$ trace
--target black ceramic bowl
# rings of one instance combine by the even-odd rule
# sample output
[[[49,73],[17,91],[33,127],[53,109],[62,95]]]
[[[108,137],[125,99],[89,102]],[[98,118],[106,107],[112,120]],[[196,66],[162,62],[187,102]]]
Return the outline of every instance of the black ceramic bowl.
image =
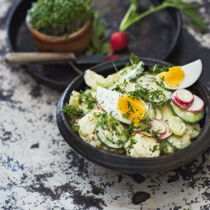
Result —
[[[89,160],[104,167],[126,173],[133,173],[156,172],[165,171],[170,169],[174,169],[184,165],[195,159],[201,153],[206,150],[210,142],[208,138],[210,129],[210,119],[209,114],[210,105],[209,100],[210,96],[206,88],[199,80],[190,88],[193,92],[201,97],[205,102],[205,117],[200,123],[202,129],[201,133],[197,139],[193,140],[192,144],[186,148],[169,155],[153,158],[134,158],[116,154],[99,149],[94,147],[90,145],[80,138],[80,136],[72,130],[69,122],[65,115],[61,111],[66,103],[68,103],[70,95],[73,90],[84,90],[86,87],[83,77],[83,75],[80,75],[72,81],[72,82],[66,89],[62,95],[57,106],[57,123],[61,134],[68,143],[74,149],[80,154]],[[108,62],[96,66],[91,69],[105,76],[116,71],[113,66],[113,62]],[[143,60],[147,66],[154,65],[154,64],[167,65],[168,63],[161,61],[152,59],[148,59],[144,58]],[[119,69],[125,66],[128,60],[121,60],[115,61],[115,66]]]

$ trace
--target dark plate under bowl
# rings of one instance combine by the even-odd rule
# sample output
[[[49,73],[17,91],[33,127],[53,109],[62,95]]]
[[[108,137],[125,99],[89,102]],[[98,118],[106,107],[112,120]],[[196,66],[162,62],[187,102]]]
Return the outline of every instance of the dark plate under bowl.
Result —
[[[181,26],[181,17],[180,12],[174,9],[169,9],[167,10],[163,10],[153,14],[144,19],[127,30],[129,37],[129,44],[128,49],[121,53],[122,56],[129,55],[131,51],[141,57],[149,57],[164,60],[171,52],[174,48],[180,34]],[[32,2],[37,0],[20,0],[12,7],[7,24],[7,34],[9,46],[11,51],[20,52],[30,52],[36,51],[29,32],[25,23],[26,12],[31,6]],[[64,89],[77,75],[69,65],[63,65],[29,65],[25,66],[27,71],[35,77],[39,81],[49,86],[59,89]],[[106,28],[106,32],[107,42],[112,33],[119,30],[119,25],[129,5],[129,1],[115,0],[103,0],[105,1],[95,0],[94,7],[98,10]],[[141,0],[141,10],[145,10],[152,3],[157,4],[158,1],[154,0]],[[77,67],[81,69],[88,69],[87,65]]]
[[[129,173],[159,172],[177,168],[186,164],[193,160],[207,148],[210,142],[208,138],[210,129],[209,107],[210,109],[209,97],[210,97],[206,87],[199,81],[198,81],[190,88],[194,93],[198,95],[204,100],[205,104],[205,117],[200,123],[202,129],[201,133],[197,139],[193,140],[192,144],[186,148],[178,151],[172,154],[155,158],[135,158],[111,153],[94,147],[82,140],[79,135],[72,130],[69,121],[66,117],[61,111],[66,103],[68,103],[70,95],[73,90],[84,90],[86,87],[83,77],[83,75],[80,75],[68,86],[62,95],[57,106],[57,123],[61,134],[68,143],[74,149],[80,154],[89,160],[102,166],[122,172]],[[106,75],[116,72],[111,61],[107,63],[101,64],[94,67],[93,70],[101,74]],[[166,65],[169,64],[162,61],[151,59],[140,59],[145,62],[146,66],[150,66],[155,64]],[[120,60],[115,63],[116,67],[120,69],[120,68],[124,67],[128,60]]]

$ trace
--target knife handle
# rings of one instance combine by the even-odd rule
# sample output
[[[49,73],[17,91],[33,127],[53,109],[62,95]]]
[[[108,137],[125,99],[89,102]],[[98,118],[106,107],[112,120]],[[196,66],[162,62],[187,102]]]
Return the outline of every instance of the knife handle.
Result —
[[[29,52],[23,52],[25,53],[19,52],[15,52],[17,53],[10,53],[6,54],[5,59],[5,61],[9,64],[16,64],[20,65],[27,64],[47,64],[54,63],[52,64],[59,63],[66,63],[69,61],[75,61],[76,59],[75,54],[71,53],[55,53]]]

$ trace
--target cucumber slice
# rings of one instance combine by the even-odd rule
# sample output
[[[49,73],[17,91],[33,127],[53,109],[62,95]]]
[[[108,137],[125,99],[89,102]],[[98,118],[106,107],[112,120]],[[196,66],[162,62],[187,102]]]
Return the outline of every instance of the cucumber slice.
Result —
[[[94,90],[96,90],[98,85],[97,85],[96,81],[100,79],[104,79],[104,77],[96,73],[91,70],[86,70],[84,76],[84,78],[86,85],[90,87]]]
[[[144,76],[146,79],[155,81],[156,79],[155,80],[155,75],[151,74],[146,73],[148,74],[146,74],[145,72]]]
[[[196,113],[192,113],[182,109],[177,106],[172,102],[170,102],[170,104],[174,113],[179,117],[186,122],[191,123],[196,123],[200,121],[204,116],[204,110],[201,111]]]
[[[167,120],[168,121],[173,115],[174,117],[174,114],[170,105],[169,104],[165,104],[165,105],[161,107],[161,111],[163,116],[163,120]]]
[[[136,83],[135,89],[144,88],[148,90],[149,92],[153,93],[155,91],[159,91],[163,93],[163,95],[159,96],[159,98],[152,99],[154,98],[152,97],[149,99],[151,103],[159,104],[163,103],[167,101],[171,98],[172,92],[163,88],[156,83],[156,81],[152,81],[151,79],[146,78],[146,76],[144,76],[140,77],[137,81],[137,85]]]
[[[123,148],[123,144],[118,144],[114,143],[109,139],[105,136],[104,131],[102,127],[97,127],[96,130],[96,134],[99,140],[108,147],[115,149],[119,149]]]
[[[109,147],[104,144],[102,145],[102,149],[103,149],[110,152],[114,153],[121,154],[125,152],[125,149],[124,148],[118,149],[114,149]]]
[[[156,107],[155,110],[155,118],[158,119],[162,119],[163,118],[161,109]]]
[[[118,78],[119,77],[118,73],[114,73],[116,74],[109,75],[107,78],[103,78],[99,77],[96,79],[96,84],[99,86],[106,88],[110,87]]]
[[[186,130],[186,126],[185,125],[180,118],[175,116],[171,116],[168,121],[169,128],[172,133],[178,136],[183,136]]]
[[[172,146],[176,148],[177,149],[183,149],[191,144],[190,138],[191,139],[189,135],[187,134],[185,134],[185,135],[181,137],[173,135],[167,140],[170,144]]]
[[[96,90],[98,85],[99,86],[106,88],[109,87],[119,78],[119,74],[117,73],[110,75],[106,78],[105,78],[101,75],[100,75],[95,72],[91,70],[86,70],[85,74],[84,75],[84,79],[87,85],[93,89],[94,90]]]
[[[167,141],[168,140],[160,142],[160,148],[159,146],[160,154],[161,155],[166,155],[174,152],[176,149],[170,145]]]
[[[149,116],[150,119],[155,118],[155,110],[151,105]]]
[[[96,134],[100,141],[110,148],[117,149],[123,148],[124,145],[126,141],[128,141],[127,137],[124,135],[123,134],[124,127],[122,126],[120,122],[116,124],[114,129],[112,128],[111,121],[113,124],[109,115],[103,116],[105,115],[101,115],[98,119],[96,125]],[[105,122],[104,120],[104,117],[107,118]]]
[[[186,123],[186,134],[191,135],[189,136],[193,139],[197,137],[198,137],[198,136],[200,133],[200,127],[199,123],[194,124],[190,124]]]
[[[144,70],[144,62],[141,61],[137,66],[135,72],[130,76],[129,76],[128,80],[131,82],[133,82],[141,75]]]

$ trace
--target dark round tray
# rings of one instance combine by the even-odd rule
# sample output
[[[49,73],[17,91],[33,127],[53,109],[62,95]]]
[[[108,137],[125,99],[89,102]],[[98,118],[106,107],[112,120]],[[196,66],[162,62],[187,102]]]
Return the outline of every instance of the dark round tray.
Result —
[[[129,38],[129,44],[128,49],[121,53],[123,56],[128,55],[132,52],[141,57],[149,57],[164,60],[173,50],[180,34],[182,22],[180,12],[174,9],[167,9],[153,14],[132,26],[127,31]],[[25,22],[26,11],[31,7],[31,4],[36,0],[19,0],[14,5],[10,12],[7,23],[7,39],[11,51],[20,52],[31,52],[36,51],[29,32],[26,27]],[[39,81],[51,87],[58,89],[64,89],[77,75],[70,65],[66,64],[52,65],[25,65],[26,70]],[[94,6],[99,12],[102,19],[106,27],[106,34],[107,40],[113,32],[117,31],[120,23],[129,5],[129,1],[115,0],[116,1],[109,0],[101,1],[97,0]],[[153,0],[141,0],[141,9],[148,8],[151,2],[157,5],[157,1]],[[78,68],[83,70],[88,68],[91,66],[83,65],[78,66]]]
[[[72,130],[69,120],[62,112],[64,105],[69,102],[70,95],[73,90],[83,90],[87,87],[84,81],[83,75],[80,75],[68,86],[60,98],[57,107],[57,111],[56,115],[58,127],[61,134],[67,142],[73,149],[86,158],[91,161],[95,163],[111,169],[126,173],[134,174],[143,173],[159,172],[174,169],[182,166],[192,161],[199,155],[206,150],[210,143],[209,141],[210,133],[210,115],[209,111],[210,107],[209,94],[206,87],[198,80],[194,85],[189,88],[191,91],[198,95],[204,100],[205,104],[205,117],[199,122],[201,127],[201,134],[197,138],[193,140],[192,144],[185,148],[174,153],[168,155],[152,158],[140,158],[130,157],[122,155],[116,154],[94,147],[82,139],[80,137],[77,133]],[[105,76],[106,76],[117,71],[114,69],[112,62],[107,62],[93,67],[93,70]],[[163,66],[169,65],[169,63],[155,59],[141,58],[140,60],[144,61],[146,66],[152,66],[156,64]],[[115,66],[119,69],[125,66],[128,60],[119,60],[115,62]]]

